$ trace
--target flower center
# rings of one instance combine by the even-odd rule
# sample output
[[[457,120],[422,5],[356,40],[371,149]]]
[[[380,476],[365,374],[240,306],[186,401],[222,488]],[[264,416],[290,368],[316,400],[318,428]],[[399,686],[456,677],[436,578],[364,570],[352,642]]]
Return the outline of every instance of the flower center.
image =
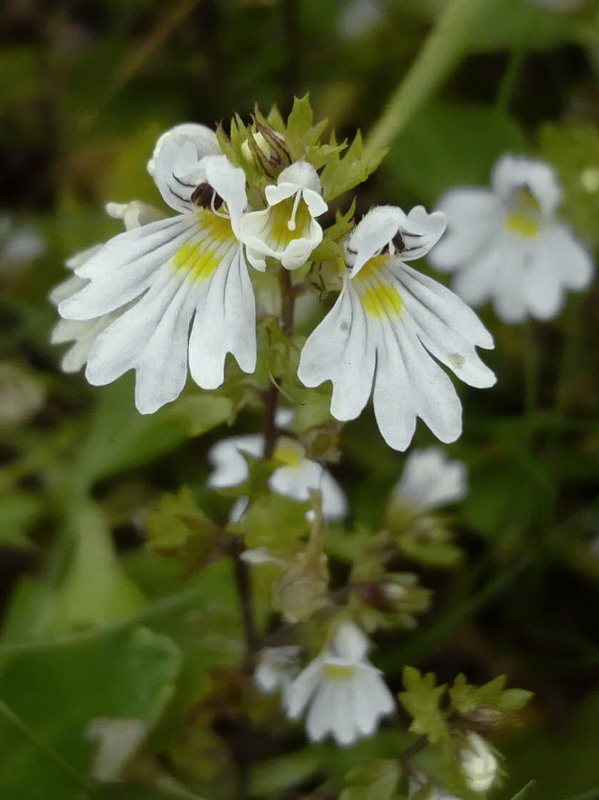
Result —
[[[204,208],[196,212],[200,223],[202,237],[200,241],[182,244],[173,257],[174,270],[186,272],[194,281],[203,282],[211,277],[221,262],[224,254],[221,246],[229,242],[234,243],[236,239],[233,235],[229,217],[214,213],[208,209]]]
[[[350,665],[326,664],[324,670],[325,676],[330,679],[337,680],[348,680],[352,678],[354,673],[354,667]]]
[[[271,208],[270,216],[271,220],[271,234],[278,250],[287,246],[289,242],[304,235],[305,231],[309,224],[311,217],[308,207],[302,197],[301,190],[293,196],[285,199]]]
[[[358,273],[355,279],[364,309],[369,316],[379,319],[384,318],[395,318],[399,316],[403,308],[403,301],[397,288],[385,280],[385,274],[383,268],[390,258],[386,253],[369,259]]]
[[[522,239],[532,239],[537,237],[541,228],[541,211],[540,204],[529,189],[525,187],[519,189],[515,192],[511,208],[506,215],[504,221],[504,229],[508,232]]]
[[[275,458],[287,466],[294,468],[299,467],[304,460],[304,449],[300,443],[287,437],[281,437],[278,441],[273,454]]]

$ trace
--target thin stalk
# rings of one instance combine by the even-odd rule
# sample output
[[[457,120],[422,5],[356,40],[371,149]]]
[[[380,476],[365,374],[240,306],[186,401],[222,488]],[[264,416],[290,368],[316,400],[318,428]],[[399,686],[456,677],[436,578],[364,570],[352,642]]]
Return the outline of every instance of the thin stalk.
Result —
[[[534,321],[529,319],[524,325],[524,400],[524,408],[527,424],[527,440],[529,453],[532,454],[537,426],[538,403],[539,357],[535,334]]]
[[[521,35],[519,39],[512,49],[500,84],[495,103],[495,107],[499,110],[505,112],[509,110],[528,50],[528,44],[533,22],[532,9],[530,9],[531,13],[531,17],[527,24],[523,25],[521,31]]]
[[[436,25],[426,40],[411,67],[391,97],[384,112],[371,130],[365,145],[366,154],[370,155],[391,145],[417,112],[449,76],[468,51],[473,31],[479,27],[486,13],[497,5],[498,0],[452,0],[441,14]]]

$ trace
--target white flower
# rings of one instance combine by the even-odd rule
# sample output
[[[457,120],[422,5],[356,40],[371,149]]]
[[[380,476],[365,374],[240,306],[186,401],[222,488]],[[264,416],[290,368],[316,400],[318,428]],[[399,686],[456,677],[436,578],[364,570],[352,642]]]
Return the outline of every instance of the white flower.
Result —
[[[91,741],[98,741],[98,749],[91,770],[92,777],[99,782],[115,782],[121,779],[123,770],[129,760],[139,748],[147,734],[147,726],[142,720],[131,718],[98,718],[91,720],[86,730],[86,738]]]
[[[349,39],[356,38],[369,32],[383,22],[383,14],[380,6],[378,0],[351,0],[343,9],[340,19],[340,30],[343,36]]]
[[[452,288],[470,305],[477,306],[490,299],[496,312],[504,322],[520,322],[530,315],[539,319],[553,319],[562,309],[566,290],[582,290],[589,285],[593,272],[592,260],[583,246],[576,240],[568,227],[555,216],[561,197],[561,190],[554,172],[550,166],[540,161],[507,155],[501,158],[493,168],[491,189],[471,187],[456,188],[443,196],[438,206],[448,217],[448,232],[428,257],[437,269],[456,272]]]
[[[12,218],[5,214],[0,214],[0,262],[3,271],[7,268],[9,272],[17,269],[22,263],[32,260],[42,254],[46,248],[46,242],[36,231],[29,227],[16,225]]]
[[[165,201],[181,214],[141,226],[116,236],[74,272],[90,283],[58,305],[62,317],[78,321],[95,319],[119,310],[123,312],[102,331],[93,344],[87,360],[86,378],[95,386],[110,383],[132,368],[136,370],[136,406],[141,413],[151,413],[178,396],[186,382],[188,361],[191,376],[200,387],[213,390],[223,383],[226,354],[231,352],[244,372],[254,372],[256,360],[255,305],[253,290],[238,234],[241,217],[247,205],[244,171],[233,166],[224,155],[215,155],[216,136],[202,126],[183,125],[162,135],[148,166]]]
[[[350,622],[344,622],[337,629],[330,645],[300,673],[289,689],[286,707],[288,716],[293,719],[297,718],[308,708],[306,726],[309,739],[319,741],[331,734],[340,745],[349,745],[358,739],[374,733],[381,718],[393,712],[395,707],[394,700],[379,671],[366,659],[369,643],[362,631]]]
[[[71,373],[79,371],[86,363],[92,347],[100,333],[104,330],[126,310],[132,305],[129,303],[117,310],[90,320],[81,320],[59,319],[52,330],[50,340],[51,344],[62,344],[73,341],[72,346],[66,351],[61,360],[61,367],[64,372]],[[124,221],[126,231],[164,218],[163,214],[151,206],[138,200],[127,204],[108,203],[106,207],[108,215]],[[54,287],[49,297],[50,301],[57,306],[63,301],[73,296],[88,284],[88,280],[74,274]],[[73,271],[82,266],[94,255],[100,252],[103,245],[98,244],[78,253],[66,260],[66,267]]]
[[[344,421],[357,418],[372,394],[376,419],[382,435],[390,446],[399,450],[405,450],[412,439],[417,417],[421,418],[441,441],[450,442],[458,438],[462,429],[460,401],[450,380],[434,359],[451,369],[460,378],[471,386],[488,387],[495,383],[495,376],[478,358],[474,347],[493,348],[493,340],[474,312],[449,290],[403,263],[421,257],[437,242],[445,227],[445,217],[440,213],[427,214],[423,207],[414,208],[407,216],[398,207],[381,206],[370,211],[355,228],[345,244],[347,266],[342,290],[333,308],[308,339],[301,355],[298,375],[305,386],[314,387],[327,380],[333,383],[331,413],[336,419]]]
[[[476,732],[468,731],[465,735],[466,740],[460,750],[460,765],[464,779],[469,789],[474,792],[481,793],[489,790],[497,778],[499,767],[498,760],[487,741]]]
[[[247,256],[252,266],[261,271],[266,269],[265,257],[269,256],[280,261],[285,269],[292,270],[302,266],[323,239],[322,227],[314,220],[329,208],[321,195],[320,179],[314,167],[306,162],[300,161],[292,164],[281,172],[275,185],[266,186],[265,194],[268,205],[266,209],[245,214],[241,224],[241,237],[247,248]]]
[[[293,679],[297,673],[297,658],[301,648],[297,646],[283,646],[281,647],[265,648],[260,651],[258,658],[258,664],[254,672],[253,679],[257,686],[265,693],[271,693],[279,689],[283,695],[284,702],[286,702]]]
[[[308,501],[310,490],[320,490],[322,498],[322,508],[324,517],[328,519],[341,519],[347,514],[347,502],[344,494],[337,482],[329,472],[316,462],[306,458],[303,446],[296,440],[286,436],[279,436],[272,457],[282,464],[273,471],[269,479],[269,486],[275,493],[300,501]],[[260,434],[249,434],[225,439],[212,446],[208,453],[209,460],[214,468],[208,479],[208,486],[212,488],[227,488],[240,485],[248,478],[249,474],[245,455],[261,458],[264,452],[264,437]],[[283,427],[291,422],[287,410],[277,414],[276,422],[279,427]]]
[[[413,511],[419,513],[433,510],[439,507],[462,499],[467,494],[467,470],[462,462],[449,460],[446,454],[441,448],[433,446],[425,449],[412,451],[407,457],[401,477],[393,490],[392,502],[407,506]]]

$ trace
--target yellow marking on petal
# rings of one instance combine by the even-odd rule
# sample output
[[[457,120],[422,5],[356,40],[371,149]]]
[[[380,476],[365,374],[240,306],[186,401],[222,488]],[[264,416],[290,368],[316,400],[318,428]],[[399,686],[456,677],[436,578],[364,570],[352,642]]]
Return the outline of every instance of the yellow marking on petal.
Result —
[[[305,453],[304,449],[300,443],[287,437],[281,437],[278,441],[273,454],[275,458],[290,467],[296,468],[300,466],[305,457]]]
[[[208,209],[201,209],[197,213],[203,231],[207,234],[201,241],[194,244],[184,243],[175,254],[173,258],[174,270],[187,272],[193,281],[202,282],[210,278],[221,262],[223,254],[219,256],[215,255],[219,247],[229,241],[235,241],[229,218],[219,216]]]
[[[202,226],[208,232],[210,239],[219,243],[223,243],[230,239],[234,238],[229,218],[217,215],[207,208],[198,210],[197,215]]]
[[[506,215],[504,222],[504,227],[506,231],[524,239],[531,239],[537,236],[541,227],[541,208],[539,202],[528,188],[524,187],[519,189],[514,193],[511,205],[511,209]]]
[[[201,242],[196,244],[183,244],[176,253],[173,259],[175,269],[187,272],[194,281],[204,281],[211,277],[220,263],[221,259],[217,257],[212,249],[205,242]]]
[[[299,202],[295,214],[295,228],[290,230],[288,224],[292,218],[294,206],[295,196],[292,196],[280,202],[270,209],[270,234],[275,245],[273,249],[284,249],[292,241],[305,236],[311,219],[310,212],[306,203],[302,198]]]
[[[534,238],[539,234],[540,228],[540,223],[521,213],[515,212],[510,212],[505,216],[504,225],[505,230],[521,238],[528,239]]]
[[[366,289],[361,295],[362,303],[367,314],[375,318],[392,317],[399,317],[403,307],[403,302],[400,294],[396,287],[379,283]]]
[[[347,680],[352,678],[354,674],[354,667],[347,665],[336,665],[330,664],[325,666],[324,671],[326,677],[337,680]]]
[[[377,274],[381,268],[389,261],[389,254],[383,254],[372,258],[365,263],[356,276],[356,280],[364,282],[373,279],[377,280]]]

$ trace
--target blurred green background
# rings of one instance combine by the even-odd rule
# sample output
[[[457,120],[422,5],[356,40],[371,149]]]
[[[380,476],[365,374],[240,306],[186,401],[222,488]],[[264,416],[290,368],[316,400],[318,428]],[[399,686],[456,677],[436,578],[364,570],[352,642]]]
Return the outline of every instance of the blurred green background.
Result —
[[[207,404],[201,422],[167,408],[148,418],[136,414],[129,375],[105,389],[89,387],[83,377],[59,372],[60,349],[47,344],[56,313],[46,295],[65,275],[64,258],[119,231],[102,209],[106,201],[159,200],[144,167],[159,132],[183,120],[209,124],[276,103],[286,112],[294,95],[309,91],[317,117],[328,117],[341,136],[369,131],[411,63],[448,0],[80,0],[5,0],[0,11],[0,479],[0,514],[0,800],[103,798],[229,797],[233,791],[229,769],[234,752],[220,708],[237,708],[241,629],[225,563],[219,562],[198,575],[182,579],[179,566],[144,547],[143,517],[161,493],[187,485],[218,519],[227,506],[205,490],[207,446],[225,435],[229,407]],[[435,593],[433,607],[416,631],[382,639],[378,659],[396,690],[404,663],[435,670],[442,681],[463,670],[476,683],[507,672],[510,683],[537,694],[518,727],[497,742],[506,754],[507,780],[497,797],[510,798],[532,780],[531,797],[550,800],[592,800],[599,795],[599,320],[597,288],[572,298],[554,323],[506,326],[484,308],[481,316],[496,337],[496,350],[486,359],[500,380],[491,392],[462,391],[466,431],[450,453],[468,463],[471,493],[455,512],[456,541],[465,555],[455,569],[415,568]],[[555,166],[565,187],[564,215],[595,252],[599,243],[599,5],[591,0],[568,12],[523,0],[498,0],[480,26],[470,31],[464,57],[435,97],[429,98],[395,142],[381,168],[360,191],[359,212],[376,202],[432,206],[442,191],[454,185],[486,183],[493,163],[504,151],[539,154]],[[347,752],[325,745],[301,750],[297,733],[255,743],[253,788],[257,795],[299,797],[308,792],[313,774],[329,769],[334,787],[364,754],[393,756],[399,741],[386,733]],[[352,525],[376,524],[382,501],[401,472],[403,456],[386,448],[369,413],[343,431],[344,461],[332,469],[351,497]],[[138,786],[90,787],[87,777],[95,746],[83,736],[87,720],[113,716],[143,719],[151,733]],[[235,431],[253,431],[259,424],[258,414],[241,413]],[[415,444],[429,444],[433,437],[420,426]],[[304,790],[283,791],[298,781]]]

